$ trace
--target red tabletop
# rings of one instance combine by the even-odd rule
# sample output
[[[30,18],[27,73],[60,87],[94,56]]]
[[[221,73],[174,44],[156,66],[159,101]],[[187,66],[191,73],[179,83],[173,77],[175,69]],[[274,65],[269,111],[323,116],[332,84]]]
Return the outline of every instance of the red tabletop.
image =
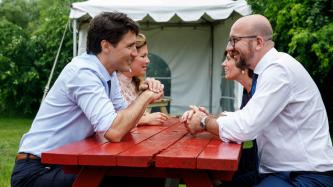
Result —
[[[104,175],[146,177],[161,177],[182,178],[188,187],[201,186],[213,186],[212,181],[216,179],[225,180],[230,180],[238,167],[238,162],[240,157],[241,145],[221,142],[218,137],[208,133],[201,133],[194,136],[190,135],[182,123],[176,118],[171,118],[162,126],[142,126],[134,129],[124,137],[122,141],[118,143],[112,142],[102,142],[93,137],[80,141],[65,145],[57,149],[42,153],[42,162],[48,164],[56,164],[63,165],[66,172],[76,173],[79,175],[72,186],[98,186]]]

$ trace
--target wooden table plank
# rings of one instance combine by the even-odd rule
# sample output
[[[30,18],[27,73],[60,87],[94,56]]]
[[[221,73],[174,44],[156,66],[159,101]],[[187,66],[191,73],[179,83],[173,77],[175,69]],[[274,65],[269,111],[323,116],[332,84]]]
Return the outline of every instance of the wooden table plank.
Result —
[[[178,123],[163,131],[153,136],[142,142],[122,153],[117,156],[117,166],[140,167],[147,167],[153,163],[154,156],[168,147],[180,139],[187,134],[187,131],[183,124],[179,122]],[[135,157],[132,156],[135,155]]]
[[[197,158],[202,151],[210,141],[213,136],[213,135],[207,132],[203,133],[201,133],[194,136],[193,136],[189,134],[171,146],[166,150],[156,156],[155,163],[156,167],[169,168],[188,168],[195,169],[197,166]]]
[[[240,158],[241,148],[241,144],[230,143],[226,143],[222,142],[217,138],[213,138],[206,147],[200,154],[198,158],[197,159],[197,168],[200,169],[221,170],[236,171],[238,167],[238,162]]]
[[[41,158],[42,163],[49,164],[72,165],[77,165],[78,163],[78,155],[81,153],[97,147],[104,143],[96,141],[95,137],[92,137],[87,139],[69,144],[67,144],[56,149],[46,152],[42,153]]]
[[[156,134],[165,129],[171,126],[143,126],[137,128],[133,131],[125,136],[121,142],[114,142],[106,143],[102,145],[88,151],[80,154],[78,160],[79,158],[79,164],[83,165],[104,166],[116,166],[116,155],[127,150],[132,147],[139,143]]]

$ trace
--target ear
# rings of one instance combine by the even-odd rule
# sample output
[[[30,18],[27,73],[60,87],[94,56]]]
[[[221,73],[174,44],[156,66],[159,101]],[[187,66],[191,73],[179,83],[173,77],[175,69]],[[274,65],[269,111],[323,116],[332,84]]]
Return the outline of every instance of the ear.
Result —
[[[110,47],[112,47],[110,43],[108,41],[104,40],[103,39],[100,43],[101,47],[101,52],[106,52],[106,53],[110,52]]]
[[[265,39],[261,36],[257,36],[256,40],[257,44],[256,49],[258,50],[264,47],[265,43]]]

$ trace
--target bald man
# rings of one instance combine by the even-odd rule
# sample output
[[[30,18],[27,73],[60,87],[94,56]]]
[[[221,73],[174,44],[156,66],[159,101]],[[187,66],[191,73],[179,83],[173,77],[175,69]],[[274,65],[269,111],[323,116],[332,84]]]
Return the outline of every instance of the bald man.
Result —
[[[191,110],[184,113],[182,117],[189,132],[193,134],[203,131],[208,131],[219,136],[225,142],[241,142],[256,139],[258,147],[259,169],[259,174],[242,181],[234,181],[223,186],[250,186],[265,187],[318,186],[333,187],[333,150],[332,143],[329,133],[329,128],[326,110],[319,91],[315,83],[301,64],[288,54],[276,51],[272,39],[273,31],[270,23],[265,16],[257,15],[250,15],[239,19],[232,26],[227,50],[235,50],[239,52],[241,58],[248,67],[254,71],[255,75],[252,87],[252,98],[242,110],[230,113],[226,116],[215,117],[208,114],[203,109],[192,106]]]

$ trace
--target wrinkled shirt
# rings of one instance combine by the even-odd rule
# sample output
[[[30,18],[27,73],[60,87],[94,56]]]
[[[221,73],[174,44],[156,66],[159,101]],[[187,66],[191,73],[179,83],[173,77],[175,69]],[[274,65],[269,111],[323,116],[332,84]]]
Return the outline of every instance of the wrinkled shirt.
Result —
[[[326,171],[333,170],[333,149],[329,131],[328,120],[326,110],[319,91],[315,83],[302,65],[296,60],[288,54],[282,53],[273,48],[261,59],[253,71],[260,76],[258,76],[256,91],[245,107],[241,110],[231,113],[224,117],[219,117],[217,120],[219,127],[219,135],[222,140],[227,141],[243,141],[257,139],[259,162],[259,173],[269,173],[281,171]]]
[[[85,53],[80,56],[74,58],[63,70],[57,79],[42,103],[29,131],[22,137],[20,144],[19,152],[25,152],[40,156],[41,152],[44,152],[72,142],[82,140],[96,133],[104,134],[111,126],[113,121],[116,117],[118,111],[127,107],[127,104],[121,94],[118,80],[115,71],[110,75],[102,64],[95,55],[89,55]],[[111,81],[111,87],[109,87],[108,81]]]

